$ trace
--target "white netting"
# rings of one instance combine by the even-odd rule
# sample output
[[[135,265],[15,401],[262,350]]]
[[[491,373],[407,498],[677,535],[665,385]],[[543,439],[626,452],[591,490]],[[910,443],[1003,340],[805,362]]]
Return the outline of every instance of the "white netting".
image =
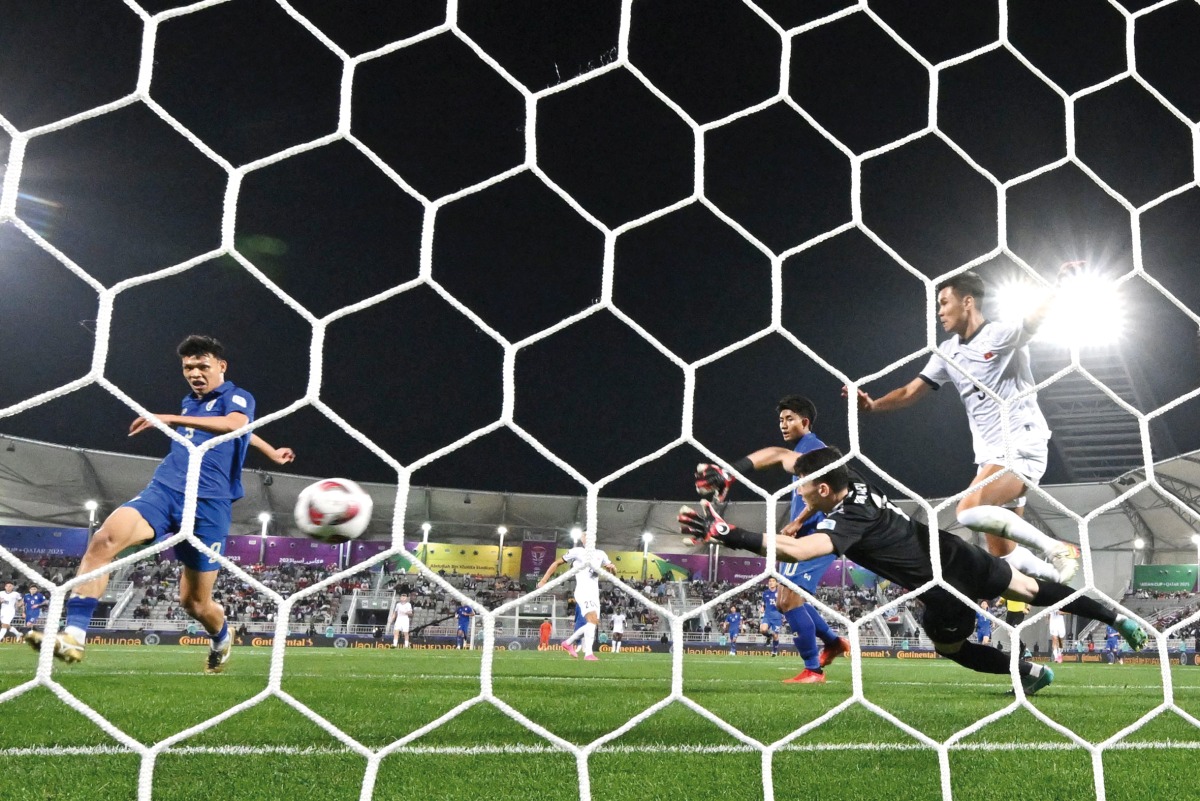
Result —
[[[500,428],[509,429],[586,488],[586,529],[596,531],[600,492],[614,481],[684,443],[718,459],[694,434],[696,371],[769,335],[781,336],[853,391],[935,349],[936,318],[933,287],[944,276],[928,277],[917,269],[864,221],[862,190],[864,164],[925,137],[935,137],[996,190],[998,246],[951,272],[972,268],[1003,254],[1037,281],[1038,273],[1009,247],[1007,221],[1009,192],[1064,164],[1073,164],[1129,214],[1134,235],[1133,270],[1120,281],[1144,280],[1198,326],[1200,318],[1143,269],[1140,236],[1142,215],[1195,185],[1194,180],[1135,206],[1076,155],[1076,104],[1122,80],[1131,79],[1200,140],[1197,126],[1137,72],[1134,46],[1137,24],[1173,0],[1132,12],[1113,2],[1126,27],[1126,71],[1079,91],[1067,94],[1009,41],[1008,3],[1000,2],[997,36],[982,48],[940,63],[930,63],[865,2],[789,30],[749,0],[744,3],[782,43],[776,94],[716,121],[700,124],[629,59],[634,0],[622,2],[617,53],[607,63],[542,91],[530,91],[458,25],[458,2],[449,1],[445,23],[359,56],[352,56],[287,1],[277,5],[343,63],[337,129],[333,133],[240,166],[230,162],[178,121],[152,95],[156,43],[162,23],[228,2],[212,0],[152,15],[128,0],[144,27],[139,70],[134,90],[118,100],[36,128],[21,131],[1,117],[0,124],[11,141],[0,201],[0,224],[11,225],[91,287],[100,297],[91,370],[84,377],[1,410],[0,417],[12,416],[91,384],[99,385],[141,415],[149,411],[105,377],[115,299],[133,287],[179,273],[220,256],[229,256],[312,326],[311,371],[303,398],[253,422],[251,430],[311,405],[395,470],[398,482],[391,549],[353,568],[354,572],[402,552],[410,478],[419,468]],[[224,171],[226,182],[219,248],[177,265],[104,286],[17,216],[17,199],[29,141],[134,104],[142,104]],[[317,317],[281,289],[236,248],[234,236],[239,194],[247,174],[331,143],[348,142],[424,208],[419,276],[324,317]],[[404,465],[336,413],[321,398],[325,334],[331,323],[419,286],[431,289],[503,348],[503,403],[500,418],[443,448]],[[762,794],[774,799],[773,757],[779,750],[853,705],[864,706],[938,754],[943,798],[951,798],[950,753],[984,725],[1023,708],[1091,754],[1097,798],[1105,798],[1103,755],[1107,750],[1128,747],[1127,735],[1169,709],[1199,727],[1199,722],[1175,704],[1164,633],[1156,638],[1165,692],[1163,702],[1117,734],[1094,745],[1029,704],[1016,677],[1016,653],[1011,662],[1016,696],[1012,704],[939,742],[864,697],[859,639],[861,627],[899,603],[901,599],[856,622],[825,609],[847,626],[854,649],[851,696],[825,714],[775,742],[763,742],[739,730],[686,696],[682,648],[673,652],[670,694],[614,731],[580,747],[558,737],[494,695],[492,678],[496,618],[531,596],[488,610],[425,568],[420,572],[462,602],[474,605],[484,625],[480,693],[434,721],[381,749],[365,746],[282,689],[286,635],[292,606],[341,578],[341,573],[285,598],[218,554],[222,564],[279,606],[268,684],[262,692],[216,717],[157,742],[139,743],[55,681],[49,648],[42,653],[35,678],[0,695],[0,703],[43,685],[142,759],[138,797],[151,798],[157,756],[194,735],[272,696],[290,705],[368,761],[361,798],[372,798],[381,760],[479,703],[491,704],[559,750],[576,756],[581,798],[591,798],[589,756],[664,707],[679,702],[717,725],[747,748],[762,753]],[[526,338],[511,341],[433,278],[433,238],[441,209],[521,173],[530,172],[604,236],[604,263],[600,298],[594,305]],[[524,161],[483,181],[439,197],[426,197],[350,130],[356,71],[365,63],[442,35],[463,43],[525,99]],[[602,312],[614,315],[685,375],[681,435],[653,452],[593,482],[514,420],[517,351]],[[682,359],[613,301],[616,238],[690,204],[701,204],[771,261],[770,326],[696,362]],[[695,138],[693,190],[688,197],[618,226],[607,226],[538,164],[538,106],[553,96],[619,70],[630,75],[687,125]],[[868,376],[843,374],[783,326],[783,261],[855,228],[923,284],[927,298],[926,348]],[[705,151],[708,134],[779,103],[791,109],[849,161],[851,220],[789,249],[775,251],[705,194]],[[878,29],[929,74],[927,125],[881,147],[857,154],[836,138],[789,93],[793,47],[799,36],[856,15]],[[996,51],[1005,51],[1061,99],[1065,108],[1066,155],[1006,181],[996,178],[938,126],[938,93],[944,71]],[[1136,409],[1087,372],[1075,350],[1069,367],[1042,383],[1043,388],[1067,372],[1083,373],[1140,423],[1146,479],[1084,518],[1058,503],[1059,512],[1076,520],[1084,557],[1085,590],[1098,594],[1090,557],[1089,522],[1148,486],[1172,498],[1156,480],[1149,447],[1149,423],[1200,393],[1198,389],[1148,413]],[[215,438],[191,453],[184,532],[104,569],[52,586],[5,550],[0,555],[52,591],[46,631],[59,628],[66,594],[83,581],[191,538],[202,451],[243,432]],[[919,503],[931,520],[960,495],[935,508],[895,480],[861,449],[858,414],[852,404],[849,416],[850,453]],[[623,590],[668,621],[676,643],[682,642],[684,620],[618,580]],[[776,503],[788,490],[757,492]],[[567,573],[536,594],[550,591],[572,578]],[[765,528],[774,529],[773,503],[768,503]],[[160,424],[160,431],[193,447]],[[1048,611],[1035,616],[1021,628],[1037,623]],[[513,745],[514,756],[531,750]],[[1196,517],[1180,504],[1181,514]]]

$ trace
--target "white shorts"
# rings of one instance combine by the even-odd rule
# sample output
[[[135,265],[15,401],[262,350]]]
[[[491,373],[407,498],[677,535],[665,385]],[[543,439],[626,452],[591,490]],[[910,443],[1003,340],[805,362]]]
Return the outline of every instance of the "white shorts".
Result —
[[[1067,635],[1066,634],[1065,620],[1060,617],[1058,618],[1050,618],[1049,623],[1049,636],[1063,638]]]
[[[9,625],[15,616],[15,609],[4,609],[0,611],[0,625]]]
[[[977,465],[980,471],[987,465],[1008,466],[1018,475],[1035,487],[1046,472],[1048,459],[1048,440],[1040,436],[1017,438],[1013,441],[1015,458],[1011,465],[1007,464],[1002,443],[996,449],[997,455],[985,459]],[[1019,501],[1005,506],[1023,506],[1024,502],[1023,496]]]
[[[576,601],[582,614],[585,615],[592,613],[599,613],[600,606],[598,597],[594,598],[581,598],[577,597]]]
[[[405,618],[403,619],[397,619],[394,628],[394,632],[408,633],[410,629],[410,619]]]

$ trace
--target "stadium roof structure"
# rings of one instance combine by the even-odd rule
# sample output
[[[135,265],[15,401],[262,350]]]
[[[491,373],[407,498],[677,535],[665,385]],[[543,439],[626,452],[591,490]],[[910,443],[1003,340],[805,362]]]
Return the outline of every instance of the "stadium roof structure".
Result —
[[[1155,465],[1154,474],[1165,493],[1143,483],[1145,469],[1131,470],[1113,481],[1046,486],[1031,494],[1026,514],[1037,526],[1059,538],[1079,542],[1079,525],[1072,514],[1084,516],[1124,495],[1122,500],[1089,523],[1092,550],[1145,563],[1193,563],[1199,551],[1192,537],[1200,528],[1200,454],[1198,450]],[[0,524],[87,527],[86,500],[98,501],[101,515],[135,495],[147,484],[159,460],[0,436]],[[468,489],[412,487],[408,493],[405,539],[421,539],[421,523],[428,521],[433,527],[430,538],[439,542],[496,542],[496,526],[506,525],[513,544],[525,538],[568,537],[571,528],[585,524],[587,502],[581,497],[485,492]],[[656,550],[672,550],[678,507],[695,499],[657,500],[600,498],[598,505],[599,544],[604,548],[640,549],[642,532],[654,533]],[[273,516],[269,534],[299,534],[292,523],[293,498],[315,477],[255,470],[244,473],[245,498],[234,506],[233,533],[258,533],[263,529],[257,515],[266,510]],[[383,539],[395,514],[396,485],[362,483],[374,500],[373,524],[365,539]],[[765,527],[767,510],[763,502],[736,502],[725,505],[724,514],[732,523],[760,530]],[[954,528],[951,504],[939,514],[943,527]],[[900,507],[919,513],[916,503],[902,500]],[[1145,542],[1139,558],[1134,552],[1137,538]],[[786,514],[786,504],[778,503],[776,513]]]

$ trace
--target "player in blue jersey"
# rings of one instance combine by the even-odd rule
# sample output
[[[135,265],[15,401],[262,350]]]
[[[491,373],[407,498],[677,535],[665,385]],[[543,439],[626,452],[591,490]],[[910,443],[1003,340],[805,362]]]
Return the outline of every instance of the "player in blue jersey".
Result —
[[[740,633],[742,622],[742,616],[737,610],[736,605],[731,605],[730,612],[726,615],[722,626],[728,635],[730,648],[729,655],[736,656],[736,640]]]
[[[25,623],[27,629],[35,628],[38,624],[43,610],[48,604],[46,597],[36,585],[31,585],[23,596]]]
[[[784,683],[824,683],[824,668],[839,656],[849,652],[850,644],[831,629],[813,605],[806,603],[804,597],[785,586],[780,586],[776,604],[793,631],[795,645],[804,661],[805,669]],[[776,406],[781,435],[790,448],[772,446],[756,451],[731,465],[741,475],[778,466],[791,474],[797,459],[804,454],[825,446],[812,430],[817,412],[812,401],[800,395],[787,395]],[[803,562],[777,562],[777,569],[781,575],[810,594],[815,594],[821,578],[837,556],[832,554]],[[703,464],[697,467],[695,482],[698,494],[719,501],[724,499],[735,478],[733,474],[717,465]],[[793,491],[791,501],[789,523],[780,530],[781,535],[795,537],[811,534],[824,515],[808,512],[798,492]],[[818,636],[825,647],[818,651]]]
[[[976,626],[975,631],[978,644],[989,645],[991,641],[992,627],[992,620],[982,613],[990,611],[989,607],[989,603],[986,599],[980,601],[980,607],[983,612],[976,612]]]
[[[466,604],[462,604],[456,608],[455,613],[457,621],[456,644],[456,649],[463,649],[465,645],[470,642],[470,628],[471,618],[476,614],[472,606]]]
[[[154,417],[195,445],[242,428],[254,420],[255,406],[253,395],[224,378],[227,367],[222,344],[213,337],[194,335],[187,337],[177,348],[184,378],[191,390],[183,399],[181,414],[161,414]],[[127,547],[164,538],[181,530],[190,449],[173,439],[168,456],[161,462],[148,486],[137,496],[112,512],[93,536],[77,571],[81,574],[105,567]],[[200,469],[194,533],[200,541],[219,553],[223,548],[232,517],[232,503],[244,495],[240,475],[248,447],[253,446],[279,465],[289,462],[296,456],[290,448],[275,449],[256,435],[246,434],[226,441],[205,452]],[[180,579],[180,605],[205,628],[212,641],[204,672],[220,674],[233,646],[223,608],[211,597],[220,564],[185,540],[174,547],[183,568]],[[95,608],[108,583],[109,573],[76,586],[66,603],[64,627],[54,640],[54,656],[66,662],[79,662],[83,657],[87,631]],[[129,437],[153,429],[153,420],[138,416],[129,427]],[[35,649],[41,649],[43,633],[33,632],[26,638]]]
[[[1105,635],[1105,642],[1104,655],[1105,659],[1108,664],[1118,663],[1123,664],[1123,659],[1121,655],[1121,634],[1111,625],[1107,625]]]
[[[778,656],[779,648],[779,635],[783,622],[783,617],[777,606],[778,584],[777,579],[773,576],[768,578],[766,587],[761,594],[764,610],[763,616],[760,626],[760,631],[770,645],[772,658]]]

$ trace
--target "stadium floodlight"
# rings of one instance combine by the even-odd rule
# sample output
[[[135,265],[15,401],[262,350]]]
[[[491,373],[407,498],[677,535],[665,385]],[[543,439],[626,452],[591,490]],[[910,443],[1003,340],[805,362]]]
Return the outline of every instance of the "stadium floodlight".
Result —
[[[423,533],[427,534],[431,531],[432,526],[430,522],[426,521],[421,524],[420,528]]]
[[[1124,306],[1118,287],[1112,279],[1094,270],[1086,268],[1078,274],[1064,279],[1057,292],[1057,298],[1039,329],[1035,340],[1052,344],[1085,348],[1111,346],[1122,337],[1125,320]],[[1022,320],[1044,302],[1046,294],[1043,288],[1027,281],[1014,281],[998,286],[994,293],[998,319],[1009,322]]]
[[[1133,548],[1136,550],[1140,550],[1144,549],[1145,545],[1145,540],[1139,537],[1133,540]]]
[[[1191,535],[1191,540],[1193,544],[1200,546],[1200,534],[1195,533]]]
[[[260,523],[269,523],[272,518],[271,513],[264,511],[258,514],[257,518]]]
[[[571,529],[569,533],[573,544],[578,544],[583,535],[583,532],[581,527],[576,526]]]
[[[508,529],[505,525],[501,525],[497,527],[497,532],[501,538],[508,533]]]
[[[642,541],[644,546],[648,547],[649,543],[653,540],[653,535],[650,531],[645,531],[641,536]]]
[[[93,513],[97,511],[98,507],[98,502],[92,499],[90,499],[85,502],[84,507],[86,511]]]

